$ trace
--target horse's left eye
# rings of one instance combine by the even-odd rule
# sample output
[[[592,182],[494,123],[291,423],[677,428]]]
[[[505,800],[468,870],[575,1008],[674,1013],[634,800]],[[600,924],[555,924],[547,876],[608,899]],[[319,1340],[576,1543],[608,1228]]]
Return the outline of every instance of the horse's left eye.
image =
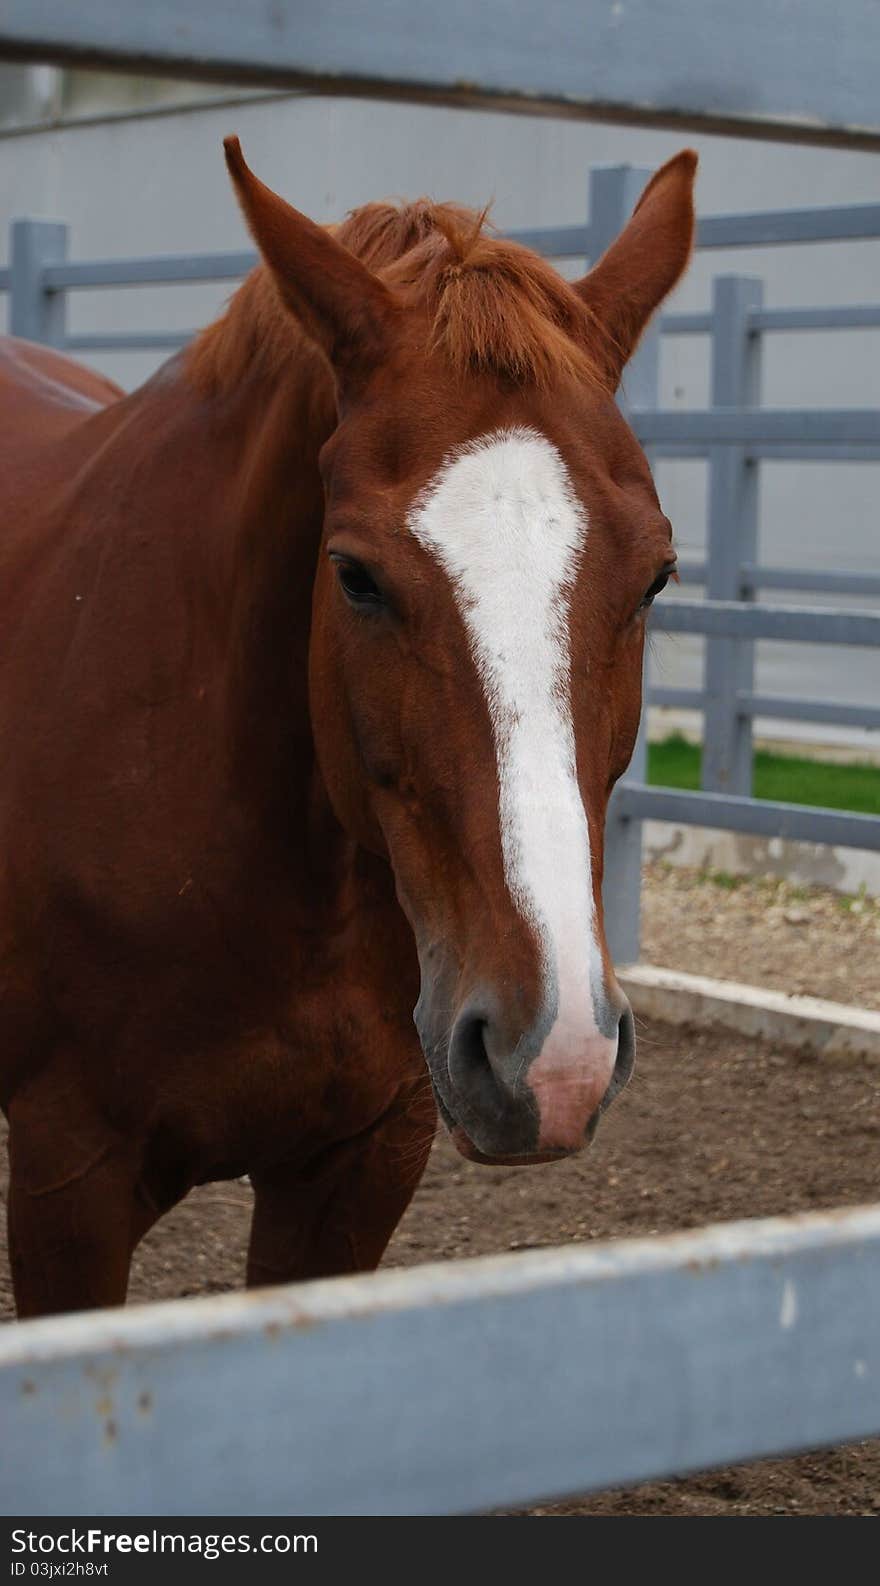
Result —
[[[382,604],[382,594],[377,584],[365,567],[358,562],[344,558],[334,558],[339,582],[344,593],[352,604],[362,606]]]
[[[674,572],[674,567],[670,566],[665,569],[654,581],[644,595],[639,606],[639,610],[644,610],[650,607],[656,596],[660,594],[667,585]]]

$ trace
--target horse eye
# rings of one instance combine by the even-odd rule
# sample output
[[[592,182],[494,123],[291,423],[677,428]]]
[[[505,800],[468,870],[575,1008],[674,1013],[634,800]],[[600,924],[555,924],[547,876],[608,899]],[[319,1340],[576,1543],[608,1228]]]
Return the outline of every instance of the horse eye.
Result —
[[[651,606],[656,596],[660,594],[666,587],[674,571],[674,567],[668,567],[657,577],[646,592],[640,603],[639,610],[644,610]]]
[[[382,604],[384,599],[375,581],[366,569],[359,563],[350,559],[335,559],[338,579],[344,593],[352,604],[364,606]]]

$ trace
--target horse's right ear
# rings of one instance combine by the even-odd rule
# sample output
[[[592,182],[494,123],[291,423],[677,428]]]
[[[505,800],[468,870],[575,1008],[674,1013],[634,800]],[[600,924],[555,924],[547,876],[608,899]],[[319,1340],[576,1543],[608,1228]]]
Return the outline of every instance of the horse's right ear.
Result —
[[[656,172],[646,187],[629,222],[593,268],[574,288],[600,327],[601,345],[596,349],[612,390],[617,388],[623,369],[652,315],[679,280],[688,263],[693,243],[695,221],[693,192],[697,163],[697,153],[685,148]]]
[[[388,349],[393,321],[399,311],[388,289],[359,261],[326,231],[287,203],[257,179],[246,164],[237,136],[224,139],[226,162],[248,226],[283,299],[310,336],[322,347],[343,387],[361,381],[379,364]]]

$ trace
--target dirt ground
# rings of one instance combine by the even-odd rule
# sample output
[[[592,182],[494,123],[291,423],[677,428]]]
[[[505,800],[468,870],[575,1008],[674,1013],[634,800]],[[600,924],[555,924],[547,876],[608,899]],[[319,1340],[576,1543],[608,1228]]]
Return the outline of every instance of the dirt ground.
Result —
[[[783,880],[745,878],[717,872],[711,876],[657,862],[644,869],[642,961],[672,969],[739,980],[746,983],[880,1010],[880,900],[864,897],[843,897],[825,888],[796,887]]]
[[[880,1198],[880,1071],[867,1065],[835,1066],[722,1033],[642,1025],[636,1078],[605,1120],[590,1151],[577,1160],[541,1168],[486,1169],[466,1163],[440,1138],[418,1194],[389,1248],[387,1264],[400,1265],[582,1240],[659,1233],[714,1221],[868,1202]],[[872,966],[878,956],[880,915],[872,904],[859,911],[842,909],[836,899],[788,897],[773,884],[735,888],[656,868],[646,885],[646,958],[701,973],[723,973],[794,989],[774,973],[811,977],[797,988],[840,999],[844,986],[858,986],[862,1005],[878,1006]],[[538,1506],[532,1513],[594,1515],[880,1515],[880,1443],[871,1443]],[[203,1187],[153,1231],[136,1256],[130,1296],[142,1300],[226,1290],[241,1283],[250,1200],[246,1182]],[[12,1314],[8,1270],[0,1267],[0,1315]],[[808,911],[808,921],[785,922],[785,909]],[[743,913],[755,917],[745,933]]]

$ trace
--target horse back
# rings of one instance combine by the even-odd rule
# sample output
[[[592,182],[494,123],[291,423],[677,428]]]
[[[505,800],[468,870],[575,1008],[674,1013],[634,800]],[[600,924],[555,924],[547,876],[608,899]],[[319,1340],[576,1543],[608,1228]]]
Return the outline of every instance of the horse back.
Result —
[[[10,337],[1,337],[0,342],[0,451],[23,444],[39,446],[43,439],[66,432],[98,410],[119,399],[124,394],[116,384],[51,348]]]
[[[51,512],[52,498],[69,484],[93,448],[94,421],[124,395],[114,383],[53,349],[10,337],[0,337],[0,614],[5,642],[0,641],[0,656],[6,653],[13,629],[24,617],[34,577],[38,575],[55,533]]]

